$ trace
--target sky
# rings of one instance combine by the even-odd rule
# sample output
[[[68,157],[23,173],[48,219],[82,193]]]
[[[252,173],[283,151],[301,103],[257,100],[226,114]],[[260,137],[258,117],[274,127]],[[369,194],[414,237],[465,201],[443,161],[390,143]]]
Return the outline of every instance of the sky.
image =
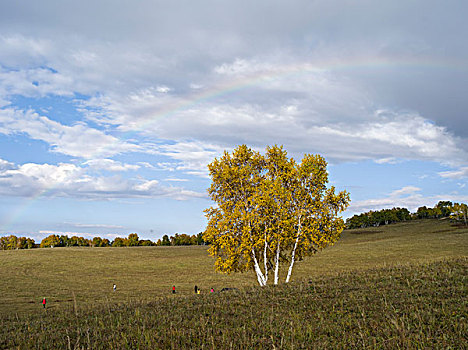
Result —
[[[414,211],[420,206],[433,206],[440,200],[468,203],[468,20],[468,3],[462,0],[356,1],[304,0],[212,1],[109,1],[25,1],[1,0],[0,5],[0,235],[23,235],[39,240],[52,233],[113,238],[135,232],[142,238],[156,240],[165,234],[185,233],[194,234],[204,230],[206,223],[203,210],[213,205],[207,194],[210,180],[206,164],[242,143],[262,153],[268,145],[281,144],[299,162],[304,154],[320,154],[327,159],[331,185],[350,192],[352,202],[343,217],[366,211],[400,206]]]

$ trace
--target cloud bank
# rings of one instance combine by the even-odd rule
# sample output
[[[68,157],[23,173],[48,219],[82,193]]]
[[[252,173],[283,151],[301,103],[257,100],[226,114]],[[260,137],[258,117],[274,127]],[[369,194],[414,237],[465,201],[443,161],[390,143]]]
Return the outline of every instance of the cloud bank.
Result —
[[[129,180],[117,175],[111,176],[93,176],[88,174],[86,168],[67,163],[61,163],[57,165],[28,163],[17,166],[4,160],[0,160],[0,195],[4,196],[38,197],[70,197],[95,200],[107,200],[115,198],[152,198],[165,197],[180,200],[186,200],[192,198],[205,198],[204,194],[173,186],[162,186],[158,180],[134,179]]]

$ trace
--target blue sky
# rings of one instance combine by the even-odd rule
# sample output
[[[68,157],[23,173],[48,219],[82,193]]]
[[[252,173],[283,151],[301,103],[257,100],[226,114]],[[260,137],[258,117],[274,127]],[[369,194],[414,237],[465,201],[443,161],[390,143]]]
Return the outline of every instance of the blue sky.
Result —
[[[350,191],[352,202],[345,217],[365,211],[400,206],[413,210],[422,205],[433,206],[440,200],[468,203],[468,117],[468,42],[467,5],[461,1],[412,1],[408,3],[363,1],[344,2],[322,1],[201,1],[126,1],[74,2],[30,1],[25,4],[6,0],[0,3],[0,234],[25,235],[39,240],[53,232],[114,238],[136,232],[143,238],[156,240],[164,234],[197,233],[205,229],[204,209],[212,205],[205,192],[210,183],[206,166],[216,157],[242,143],[262,152],[267,145],[280,144],[298,161],[306,153],[322,154],[329,163],[331,185]]]

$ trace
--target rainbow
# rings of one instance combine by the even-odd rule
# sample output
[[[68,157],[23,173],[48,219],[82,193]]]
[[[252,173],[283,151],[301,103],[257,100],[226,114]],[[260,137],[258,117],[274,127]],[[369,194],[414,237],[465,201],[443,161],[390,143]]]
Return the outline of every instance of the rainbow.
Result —
[[[359,69],[374,69],[409,68],[458,71],[463,72],[468,72],[468,62],[457,60],[438,60],[431,58],[380,58],[356,57],[345,62],[338,60],[331,60],[311,63],[303,62],[269,68],[243,75],[239,78],[227,79],[208,88],[202,89],[176,101],[153,113],[150,118],[145,119],[132,126],[133,131],[141,131],[147,129],[160,119],[175,116],[180,112],[209,101],[250,87],[296,76],[311,74],[318,74],[326,72],[344,72]],[[53,191],[54,186],[43,190],[28,199],[9,214],[9,218],[4,223],[0,223],[0,231],[6,231],[37,201]],[[115,142],[120,142],[120,138]]]
[[[35,203],[40,199],[46,196],[50,192],[55,188],[51,187],[42,190],[33,196],[24,199],[21,204],[19,204],[16,208],[11,211],[4,222],[0,222],[0,236],[2,232],[7,233],[12,229],[11,227],[21,218],[28,209],[32,207],[34,203]]]
[[[273,68],[260,70],[250,74],[246,74],[240,78],[231,79],[214,85],[209,88],[203,89],[188,96],[155,112],[151,117],[133,126],[140,131],[145,129],[159,119],[173,116],[182,111],[187,110],[195,106],[211,100],[237,92],[250,87],[278,80],[312,73],[335,72],[344,72],[359,69],[373,69],[378,70],[392,68],[422,68],[435,70],[440,69],[458,71],[468,71],[468,63],[460,60],[437,60],[426,58],[423,60],[416,58],[397,59],[381,58],[374,59],[364,58],[357,58],[346,62],[338,61],[325,61],[317,63],[297,63],[288,65],[284,65]]]

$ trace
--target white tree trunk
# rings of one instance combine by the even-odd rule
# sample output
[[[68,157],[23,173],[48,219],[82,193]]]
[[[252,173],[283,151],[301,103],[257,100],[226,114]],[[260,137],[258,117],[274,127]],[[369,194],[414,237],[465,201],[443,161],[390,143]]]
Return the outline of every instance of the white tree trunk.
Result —
[[[279,265],[280,247],[280,242],[278,241],[277,251],[276,252],[275,265],[274,280],[274,284],[276,285],[278,284],[279,272]]]
[[[257,277],[260,286],[264,286],[266,285],[266,281],[265,277],[262,272],[259,266],[258,262],[256,258],[254,249],[252,247],[252,254],[254,262],[254,267]]]
[[[265,285],[268,279],[268,273],[267,256],[267,250],[268,246],[267,241],[267,234],[265,229],[265,235],[264,240],[265,238],[264,251],[264,271],[265,273],[264,275]]]
[[[288,271],[286,279],[286,281],[284,282],[288,283],[290,279],[292,272],[293,267],[295,262],[295,254],[298,244],[299,239],[301,234],[301,216],[299,216],[298,230],[296,239],[292,253],[291,258],[291,262]]]
[[[291,261],[288,271],[287,277],[285,282],[288,283],[290,279],[295,260],[295,254],[297,247],[299,238],[299,234],[296,239],[294,247],[292,252]]]

